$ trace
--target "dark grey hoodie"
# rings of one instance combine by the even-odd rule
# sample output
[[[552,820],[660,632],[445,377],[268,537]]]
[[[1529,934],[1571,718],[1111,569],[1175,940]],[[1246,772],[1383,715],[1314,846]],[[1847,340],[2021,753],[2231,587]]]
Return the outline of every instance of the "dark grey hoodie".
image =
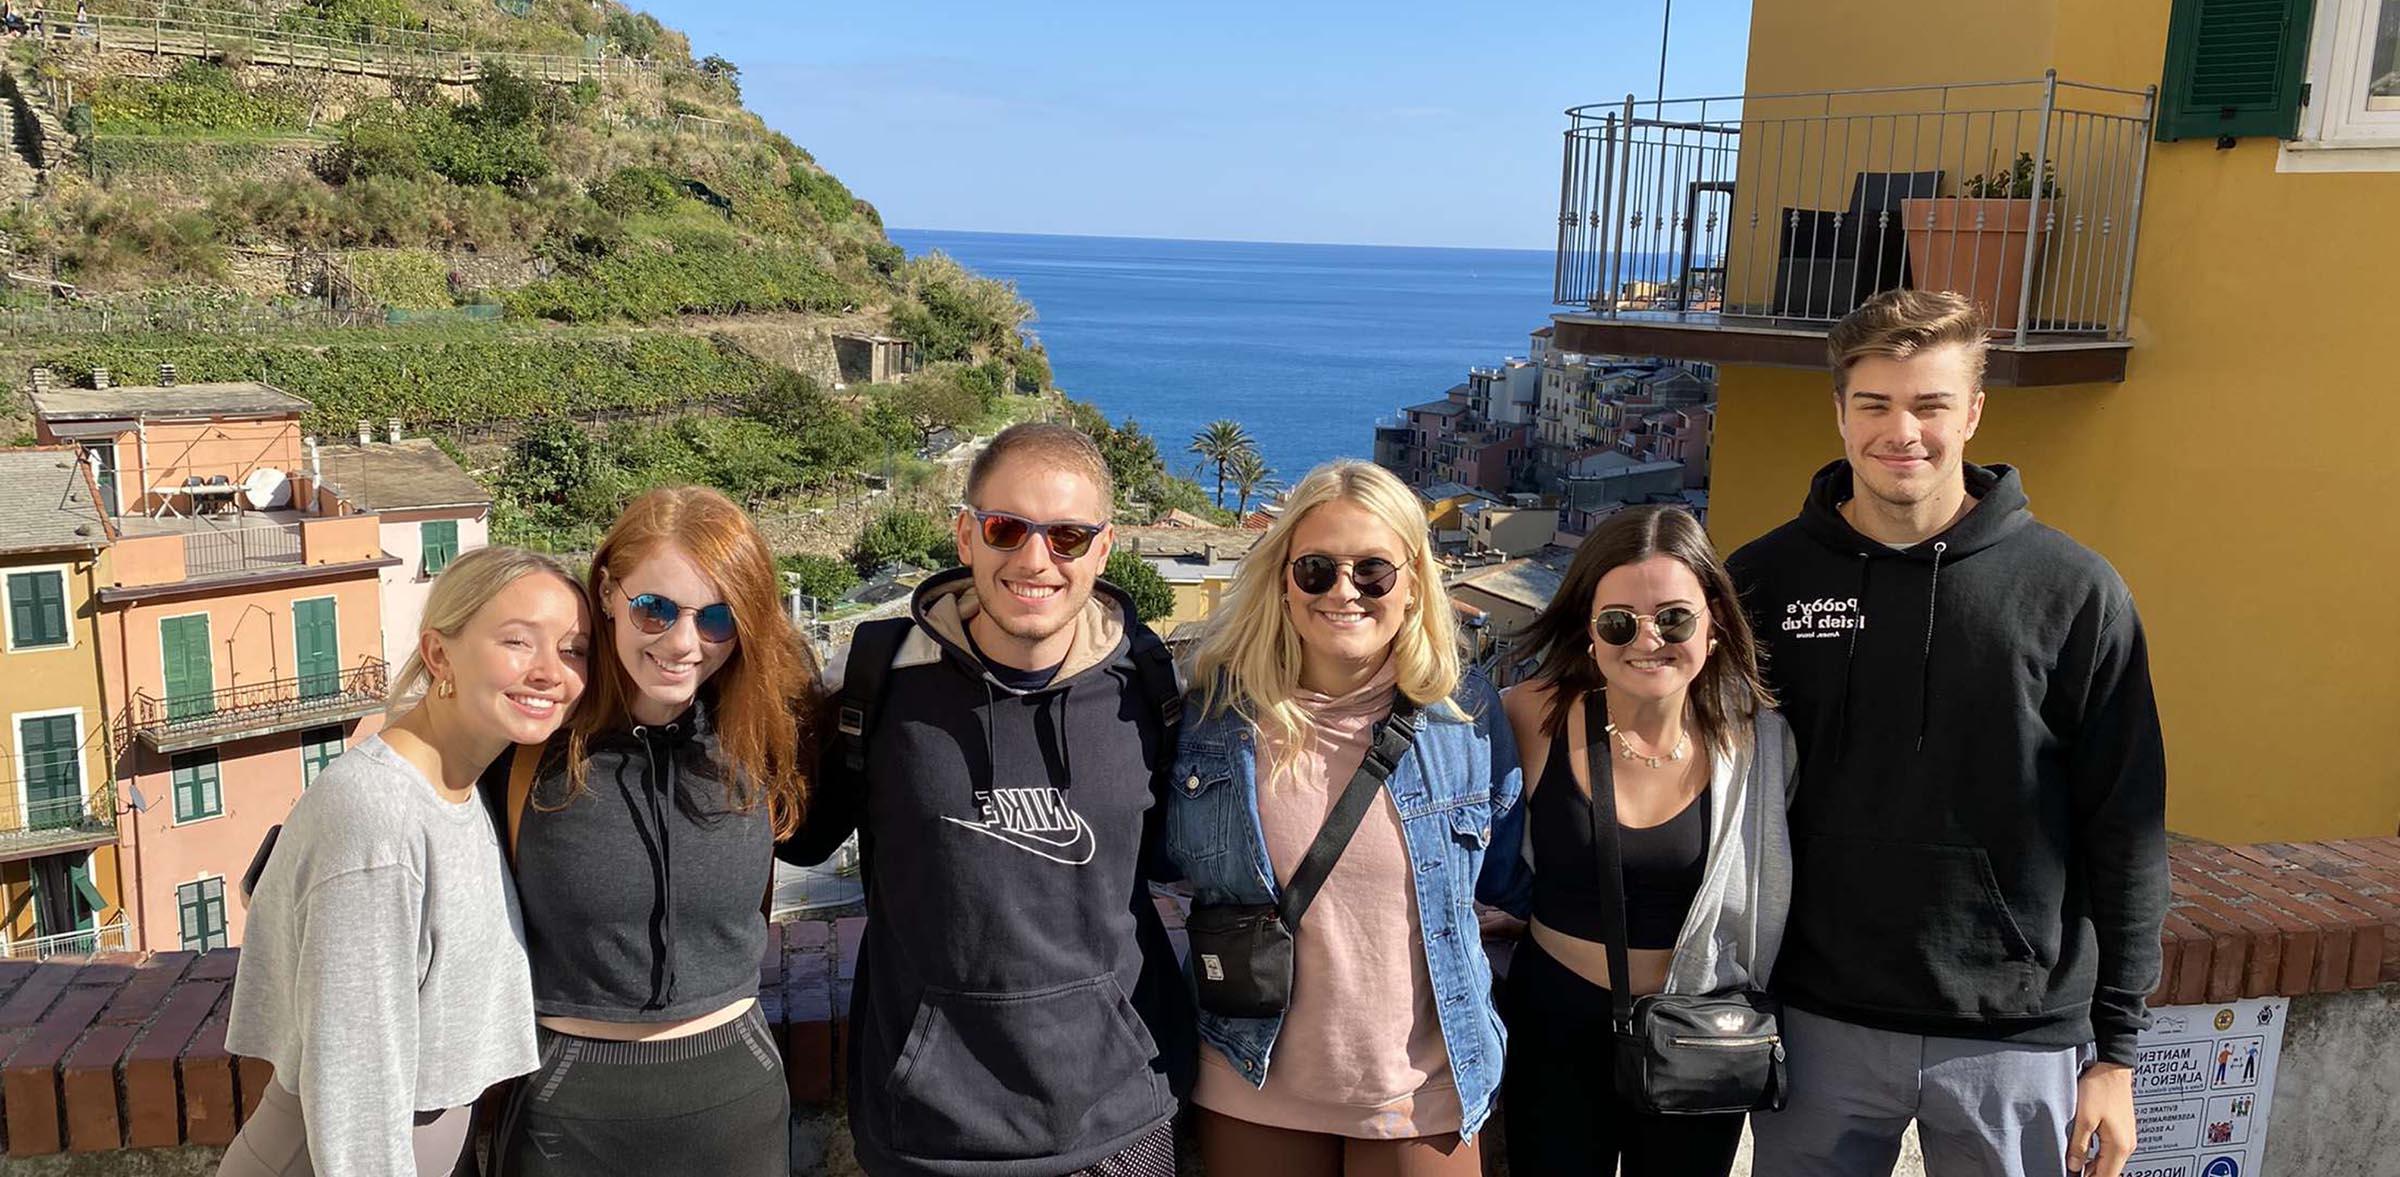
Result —
[[[855,780],[828,756],[803,829],[778,852],[791,861],[820,862],[855,828],[862,833],[869,919],[855,981],[848,1060],[851,1125],[861,1164],[871,1174],[1056,1177],[1119,1152],[1172,1117],[1192,1066],[1194,1018],[1174,954],[1147,887],[1144,868],[1156,840],[1157,768],[1170,753],[1128,652],[1139,625],[1123,592],[1099,583],[1067,660],[1047,688],[1017,693],[988,673],[966,639],[977,605],[970,573],[963,568],[929,579],[916,593],[913,630],[895,658],[869,732],[866,780]]]

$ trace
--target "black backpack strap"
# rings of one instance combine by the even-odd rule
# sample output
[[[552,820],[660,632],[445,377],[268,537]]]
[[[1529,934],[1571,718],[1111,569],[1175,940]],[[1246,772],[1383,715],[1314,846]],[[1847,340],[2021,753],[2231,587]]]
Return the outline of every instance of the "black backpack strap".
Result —
[[[1161,735],[1160,773],[1171,771],[1184,711],[1183,691],[1172,653],[1160,638],[1146,627],[1138,627],[1132,637],[1129,654],[1134,666],[1137,687],[1158,717]]]
[[[283,826],[279,823],[270,827],[265,833],[240,881],[240,891],[246,903],[250,899],[270,860],[273,850]]]
[[[1415,739],[1416,706],[1400,695],[1389,716],[1376,727],[1375,740],[1284,889],[1279,907],[1282,923],[1296,937],[1302,917],[1354,835],[1368,808],[1382,792],[1384,783],[1407,754]]]
[[[840,748],[844,768],[855,775],[866,772],[865,746],[886,688],[893,661],[915,624],[911,618],[893,618],[866,622],[855,628],[846,660],[842,684],[835,698],[834,738]]]

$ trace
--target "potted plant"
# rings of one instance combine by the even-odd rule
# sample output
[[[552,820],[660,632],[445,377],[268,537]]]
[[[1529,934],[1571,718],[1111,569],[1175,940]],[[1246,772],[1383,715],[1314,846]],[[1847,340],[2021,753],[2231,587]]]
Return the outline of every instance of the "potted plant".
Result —
[[[2019,153],[2010,167],[1972,176],[1961,183],[1958,196],[1903,199],[1902,208],[1912,285],[1919,289],[1960,291],[1986,310],[1994,332],[2015,332],[2026,281],[2025,261],[2029,250],[2038,258],[2057,192],[2054,170],[2044,161],[2037,190],[2035,162],[2031,153]]]

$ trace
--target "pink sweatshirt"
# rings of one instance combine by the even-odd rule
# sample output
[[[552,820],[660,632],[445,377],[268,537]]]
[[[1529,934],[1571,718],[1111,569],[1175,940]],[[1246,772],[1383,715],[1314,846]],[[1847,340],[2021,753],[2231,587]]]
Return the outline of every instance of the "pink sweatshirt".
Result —
[[[1293,1000],[1271,1053],[1265,1087],[1255,1089],[1213,1048],[1204,1049],[1194,1099],[1202,1107],[1246,1121],[1289,1129],[1365,1138],[1392,1139],[1457,1132],[1463,1119],[1439,1025],[1414,896],[1414,876],[1395,807],[1387,792],[1369,811],[1304,917],[1295,947]],[[1390,712],[1395,674],[1389,663],[1366,687],[1338,699],[1302,690],[1298,698],[1317,724],[1306,746],[1287,756],[1261,739],[1259,809],[1269,856],[1279,883],[1287,882],[1368,751],[1374,724]]]

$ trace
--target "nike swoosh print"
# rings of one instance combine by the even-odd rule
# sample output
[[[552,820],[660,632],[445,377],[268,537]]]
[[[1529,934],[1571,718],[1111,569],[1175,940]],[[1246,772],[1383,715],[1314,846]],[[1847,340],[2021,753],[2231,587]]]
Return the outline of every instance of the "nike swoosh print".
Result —
[[[1074,830],[1063,842],[1030,833],[1009,830],[987,823],[969,822],[945,815],[941,819],[960,827],[987,835],[1021,850],[1063,865],[1078,866],[1089,864],[1096,852],[1096,839],[1081,814],[1072,814]]]

